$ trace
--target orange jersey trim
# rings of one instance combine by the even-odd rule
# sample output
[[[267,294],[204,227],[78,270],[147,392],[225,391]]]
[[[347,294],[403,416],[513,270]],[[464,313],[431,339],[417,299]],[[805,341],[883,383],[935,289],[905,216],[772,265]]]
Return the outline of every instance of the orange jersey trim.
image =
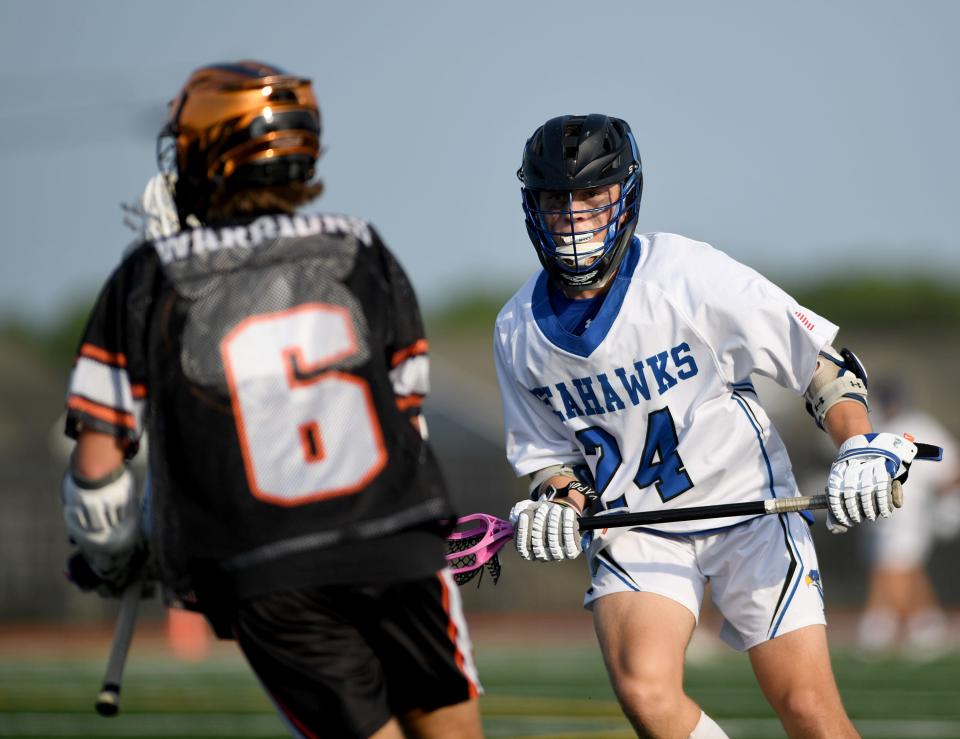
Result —
[[[410,396],[396,397],[396,403],[397,407],[401,412],[412,408],[418,408],[422,406],[424,399],[424,395],[408,395]]]
[[[92,344],[86,343],[80,346],[79,355],[106,364],[117,367],[124,368],[127,366],[127,359],[124,353],[116,352],[109,352]]]
[[[413,344],[398,350],[392,355],[390,363],[391,368],[396,367],[405,360],[411,357],[427,353],[428,347],[428,341],[425,339],[419,339]]]
[[[477,686],[472,679],[468,676],[464,665],[466,660],[459,647],[458,637],[459,633],[457,625],[452,615],[450,605],[450,596],[448,586],[443,577],[439,575],[438,576],[442,592],[442,606],[447,618],[447,634],[454,648],[454,657],[455,663],[468,684],[468,693],[470,700],[479,697],[479,691]]]
[[[114,409],[77,396],[71,396],[67,402],[67,408],[81,412],[113,425],[131,430],[136,430],[136,422],[132,414]]]

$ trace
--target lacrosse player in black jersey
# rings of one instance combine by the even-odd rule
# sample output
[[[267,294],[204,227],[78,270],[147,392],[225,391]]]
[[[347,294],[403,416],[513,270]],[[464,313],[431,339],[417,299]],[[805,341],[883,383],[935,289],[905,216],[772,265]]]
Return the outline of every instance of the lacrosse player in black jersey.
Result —
[[[143,550],[170,603],[203,612],[220,637],[235,638],[293,735],[308,737],[479,737],[478,682],[457,590],[444,566],[445,538],[453,512],[419,412],[428,386],[427,344],[415,295],[404,271],[370,224],[355,217],[297,213],[323,191],[313,172],[320,152],[320,115],[309,81],[261,62],[245,61],[197,68],[170,105],[168,121],[157,143],[162,176],[150,184],[156,229],[127,255],[105,284],[85,329],[67,393],[67,433],[78,441],[62,490],[67,527],[85,563],[107,588],[122,589],[143,561]],[[127,465],[144,431],[150,431],[150,491],[143,521]]]

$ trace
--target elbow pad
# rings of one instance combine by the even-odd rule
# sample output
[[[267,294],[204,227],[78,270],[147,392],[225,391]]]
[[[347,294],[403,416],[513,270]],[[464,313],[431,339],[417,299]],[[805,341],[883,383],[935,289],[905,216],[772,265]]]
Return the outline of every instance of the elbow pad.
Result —
[[[821,429],[828,411],[837,403],[849,400],[856,401],[868,407],[867,374],[862,364],[853,352],[845,348],[838,353],[832,346],[827,345],[820,351],[815,372],[810,384],[805,393],[806,408]]]

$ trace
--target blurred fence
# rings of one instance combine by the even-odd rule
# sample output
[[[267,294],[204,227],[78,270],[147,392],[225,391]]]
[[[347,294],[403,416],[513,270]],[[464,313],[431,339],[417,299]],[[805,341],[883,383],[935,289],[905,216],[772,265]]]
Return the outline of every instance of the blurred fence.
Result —
[[[0,621],[77,621],[101,619],[114,612],[116,606],[75,592],[61,576],[68,551],[59,502],[59,481],[64,464],[63,446],[53,428],[61,412],[67,372],[55,369],[15,342],[0,345],[0,530]],[[433,444],[461,512],[487,511],[504,517],[514,501],[525,494],[525,484],[515,479],[503,456],[500,406],[490,353],[490,331],[440,332],[431,338],[434,391],[426,406]],[[933,331],[917,335],[902,331],[880,334],[844,332],[840,343],[854,348],[874,374],[901,376],[913,385],[918,406],[933,411],[953,433],[960,434],[960,395],[953,386],[953,368],[960,366],[960,347]],[[479,588],[472,583],[463,589],[467,608],[474,610],[540,610],[578,607],[587,576],[582,561],[551,565],[526,564],[507,549],[504,553],[503,577],[495,588],[486,577]],[[758,384],[758,391],[790,449],[796,475],[808,494],[821,485],[831,458],[830,447],[802,409],[802,401],[766,384]],[[829,606],[856,605],[863,599],[865,569],[856,532],[840,537],[827,535],[820,524],[815,529]],[[960,540],[938,544],[931,571],[938,591],[948,604],[960,606],[960,583],[953,574],[953,564],[960,559]]]

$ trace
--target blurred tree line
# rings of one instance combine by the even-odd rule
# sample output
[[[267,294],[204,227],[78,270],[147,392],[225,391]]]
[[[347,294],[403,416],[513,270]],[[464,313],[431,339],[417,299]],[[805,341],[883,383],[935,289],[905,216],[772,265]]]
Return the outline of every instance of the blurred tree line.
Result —
[[[76,299],[63,309],[57,319],[45,324],[40,324],[16,317],[10,316],[0,319],[0,341],[26,348],[47,361],[51,366],[67,368],[71,365],[95,297]]]
[[[960,287],[922,276],[900,278],[869,276],[852,279],[839,275],[818,281],[816,285],[779,282],[798,302],[846,329],[922,333],[960,327]],[[476,331],[491,331],[497,313],[510,295],[469,294],[451,303],[431,318],[433,325],[440,330]]]
[[[0,378],[1,428],[19,429],[16,434],[0,435],[0,492],[8,509],[0,525],[0,553],[11,563],[0,586],[8,617],[76,618],[81,613],[97,615],[92,602],[64,588],[59,573],[66,551],[59,510],[49,492],[56,490],[64,459],[56,458],[49,440],[61,407],[67,378],[94,296],[90,293],[66,304],[56,319],[45,324],[13,316],[0,319]],[[494,318],[509,295],[479,292],[464,294],[425,315],[434,359],[431,426],[438,458],[464,510],[505,511],[524,491],[524,484],[514,477],[503,456],[502,429],[491,348]],[[814,286],[779,281],[800,303],[838,323],[845,337],[878,376],[898,372],[916,384],[919,398],[959,434],[960,396],[953,392],[952,369],[960,365],[960,349],[947,338],[960,327],[960,288],[933,278],[863,278],[851,281],[839,275]],[[498,591],[470,590],[467,603],[472,609],[503,609],[521,603],[539,608],[566,607],[569,579],[578,577],[579,570],[559,568],[534,581],[521,577],[501,582]],[[819,482],[831,456],[798,404],[776,420],[804,489],[811,478]],[[845,563],[833,571],[833,604],[860,603],[864,581],[857,566],[859,538],[818,535],[817,545],[824,561]],[[947,603],[960,604],[960,584],[953,566],[960,554],[960,538],[939,546],[932,573],[938,591]]]
[[[895,334],[936,332],[960,327],[960,287],[921,276],[895,279],[881,276],[852,279],[839,275],[815,284],[781,285],[801,303],[846,329],[889,331]],[[70,367],[94,297],[76,300],[66,307],[56,320],[44,325],[13,317],[0,320],[0,339],[26,347],[56,366]],[[474,292],[463,294],[425,317],[429,330],[445,333],[476,334],[486,342],[498,311],[509,297],[507,293]]]

